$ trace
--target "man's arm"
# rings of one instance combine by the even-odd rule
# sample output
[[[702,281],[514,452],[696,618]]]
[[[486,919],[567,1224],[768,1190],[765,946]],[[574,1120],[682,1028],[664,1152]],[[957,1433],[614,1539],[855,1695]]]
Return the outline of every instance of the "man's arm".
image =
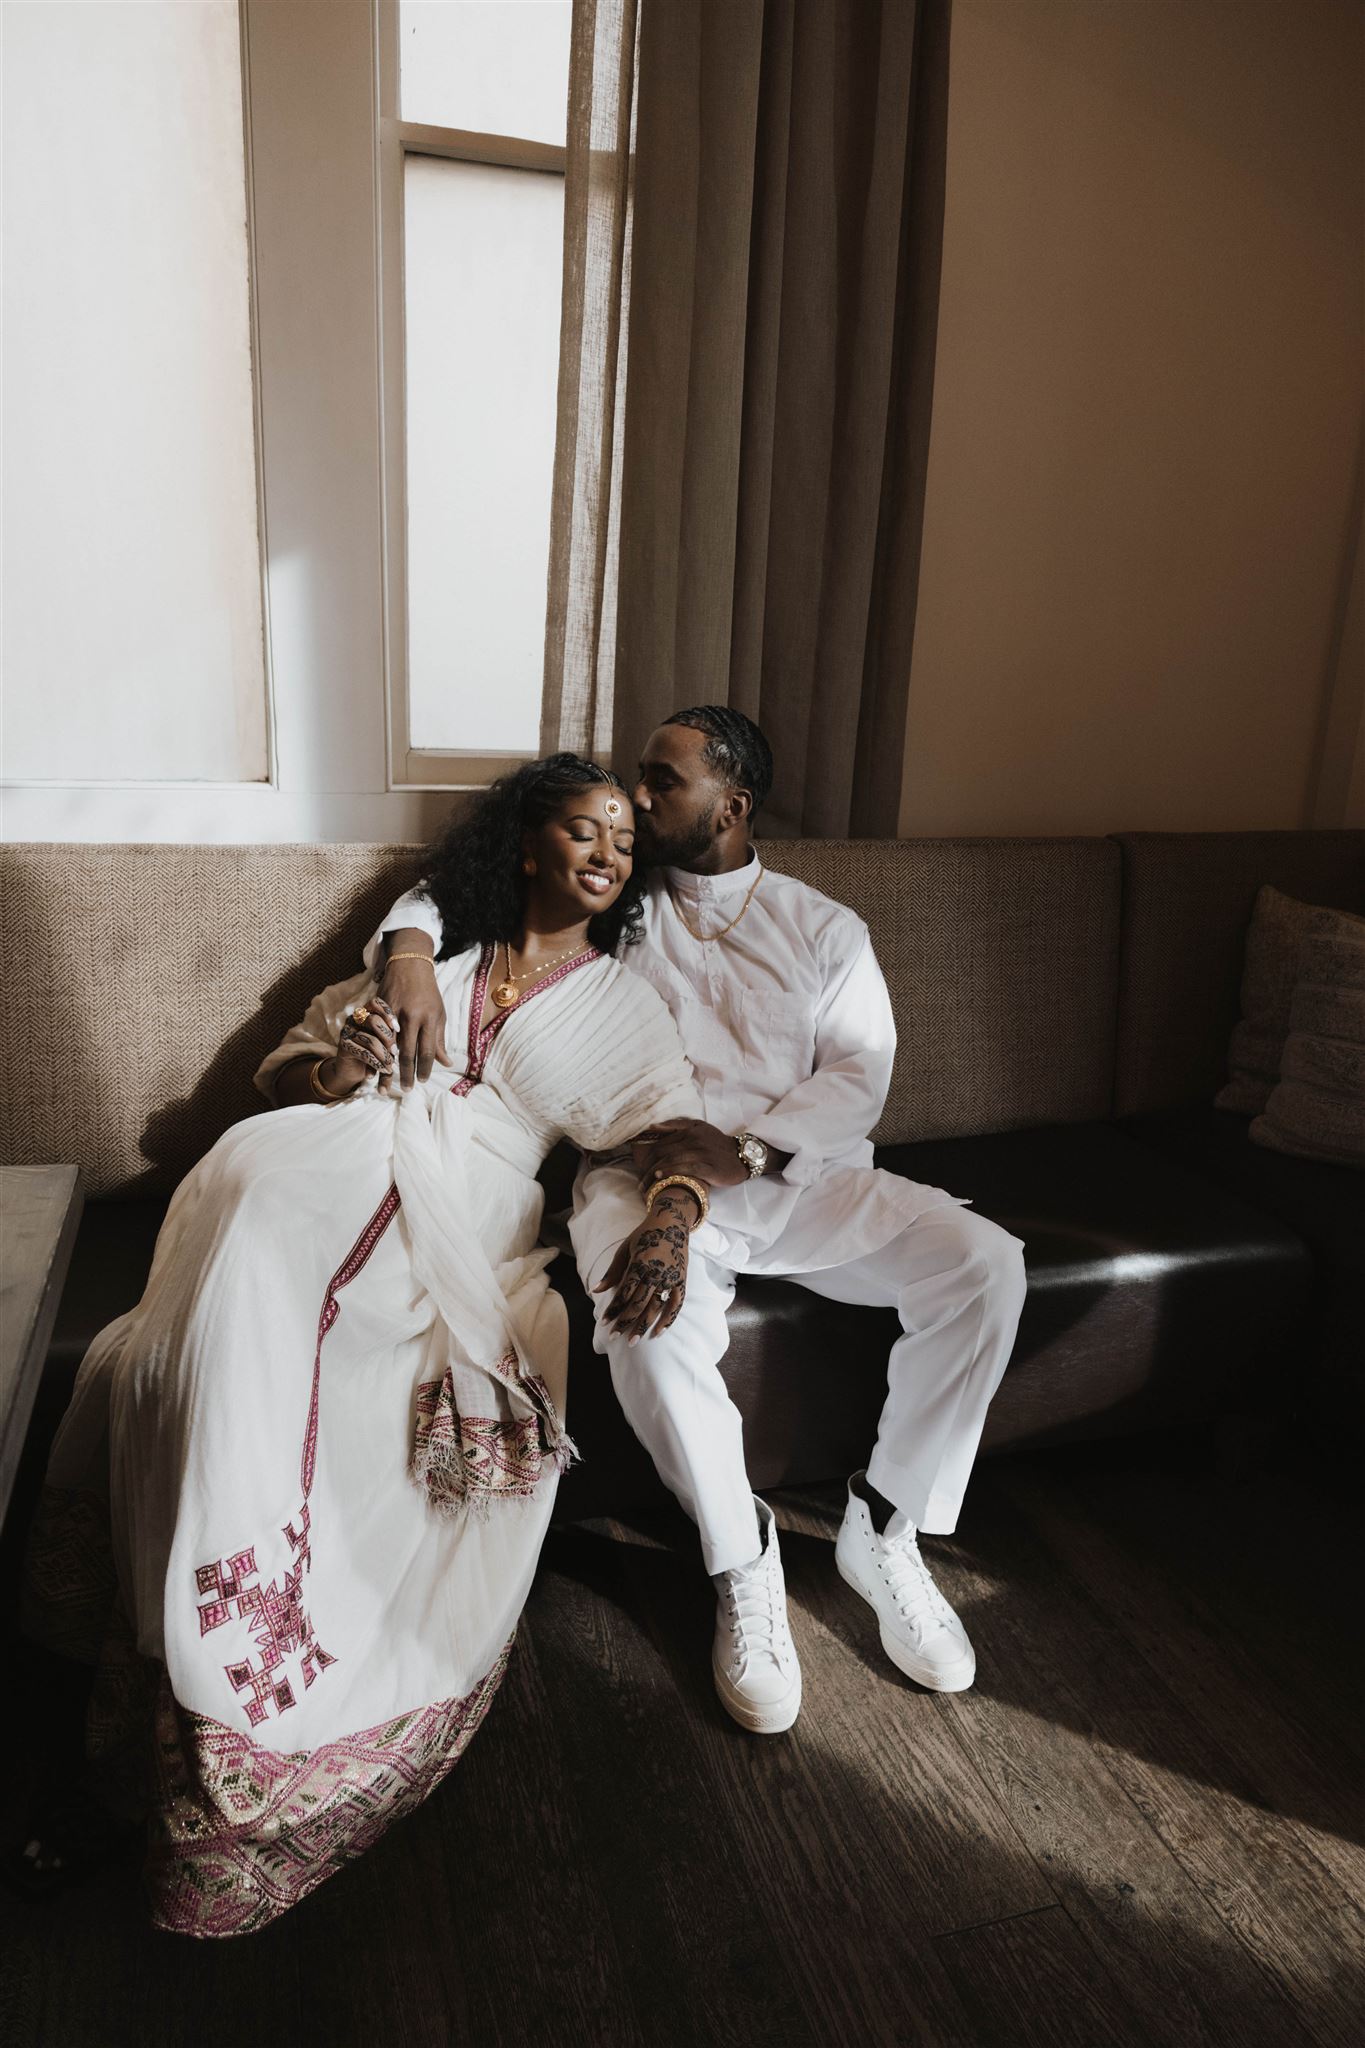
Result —
[[[397,1018],[399,1031],[399,1076],[404,1089],[429,1078],[434,1062],[453,1064],[445,1049],[446,1013],[434,970],[434,958],[444,931],[438,910],[413,890],[397,901],[365,949],[366,963],[375,975],[381,995]]]
[[[787,1182],[805,1186],[817,1178],[825,1163],[868,1137],[881,1115],[890,1085],[896,1045],[895,1024],[888,991],[865,927],[858,942],[832,970],[817,1014],[813,1073],[748,1126],[754,1135],[789,1154],[783,1173]]]
[[[866,1138],[879,1118],[889,1089],[895,1046],[895,1026],[889,996],[865,927],[832,969],[818,1008],[813,1072],[747,1127],[770,1148],[766,1171],[800,1187],[813,1182],[826,1162]],[[643,1133],[634,1153],[643,1184],[667,1172],[689,1172],[717,1187],[735,1185],[747,1178],[732,1135],[696,1121],[676,1120],[653,1136]]]

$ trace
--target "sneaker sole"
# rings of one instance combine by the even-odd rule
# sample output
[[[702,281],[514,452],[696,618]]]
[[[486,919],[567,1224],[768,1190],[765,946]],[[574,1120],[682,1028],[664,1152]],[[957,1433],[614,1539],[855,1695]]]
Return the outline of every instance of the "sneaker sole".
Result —
[[[726,1675],[713,1661],[713,1677],[718,1698],[729,1715],[750,1733],[769,1734],[787,1732],[795,1722],[800,1712],[802,1689],[799,1673],[792,1690],[784,1699],[761,1705],[746,1701]]]
[[[890,1634],[878,1614],[879,1636],[885,1654],[902,1673],[928,1689],[940,1692],[959,1692],[970,1688],[975,1679],[975,1658],[972,1652],[944,1669],[915,1658],[914,1654]],[[844,1581],[877,1613],[876,1602],[839,1555],[836,1548],[836,1567]]]

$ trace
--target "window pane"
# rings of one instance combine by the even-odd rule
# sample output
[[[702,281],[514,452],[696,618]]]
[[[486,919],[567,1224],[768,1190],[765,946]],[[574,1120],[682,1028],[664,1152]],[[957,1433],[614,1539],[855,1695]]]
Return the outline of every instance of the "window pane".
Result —
[[[563,223],[563,181],[557,176],[412,156],[406,159],[407,534],[410,742],[414,747],[535,752],[538,748],[555,419]]]
[[[404,120],[565,145],[572,0],[400,0],[401,112]]]
[[[12,5],[4,6],[4,389],[5,771],[14,777],[65,780],[257,780],[267,773],[238,15],[235,0],[188,5]]]

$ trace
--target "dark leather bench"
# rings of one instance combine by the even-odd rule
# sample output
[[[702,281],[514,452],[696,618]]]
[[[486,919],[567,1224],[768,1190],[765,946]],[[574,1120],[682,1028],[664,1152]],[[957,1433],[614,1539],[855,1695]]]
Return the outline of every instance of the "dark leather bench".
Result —
[[[1314,1291],[1312,1255],[1296,1231],[1107,1124],[1091,1123],[887,1148],[878,1163],[955,1191],[975,1190],[975,1207],[1025,1240],[1029,1291],[1015,1354],[987,1422],[988,1449],[1105,1435],[1262,1404]],[[744,1418],[751,1475],[757,1488],[828,1479],[865,1462],[885,1390],[885,1358],[900,1326],[889,1311],[850,1308],[817,1297],[792,1281],[740,1281],[731,1313],[726,1377]],[[584,1458],[561,1484],[560,1515],[591,1516],[650,1499],[658,1482],[613,1399],[607,1362],[592,1352],[592,1312],[565,1256],[553,1271],[569,1306],[572,1331],[571,1428]],[[165,1203],[156,1200],[91,1205],[76,1249],[82,1284],[65,1301],[52,1346],[48,1394],[58,1416],[85,1347],[102,1324],[136,1303]]]

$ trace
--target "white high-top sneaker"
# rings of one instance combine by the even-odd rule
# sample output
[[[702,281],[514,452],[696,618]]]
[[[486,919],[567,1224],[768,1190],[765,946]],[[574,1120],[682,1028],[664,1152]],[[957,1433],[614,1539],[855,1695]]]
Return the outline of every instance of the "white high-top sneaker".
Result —
[[[972,1645],[958,1616],[937,1586],[919,1551],[915,1525],[896,1516],[883,1536],[875,1531],[868,1502],[854,1489],[866,1476],[861,1471],[850,1480],[847,1506],[836,1544],[836,1564],[841,1575],[873,1608],[879,1618],[881,1644],[894,1665],[929,1689],[948,1692],[968,1689],[976,1673]]]
[[[801,1672],[788,1624],[784,1582],[775,1516],[767,1503],[754,1496],[763,1548],[753,1564],[712,1575],[717,1591],[717,1616],[713,1647],[713,1673],[717,1694],[730,1716],[751,1732],[776,1733],[789,1729],[797,1718],[801,1701]]]

